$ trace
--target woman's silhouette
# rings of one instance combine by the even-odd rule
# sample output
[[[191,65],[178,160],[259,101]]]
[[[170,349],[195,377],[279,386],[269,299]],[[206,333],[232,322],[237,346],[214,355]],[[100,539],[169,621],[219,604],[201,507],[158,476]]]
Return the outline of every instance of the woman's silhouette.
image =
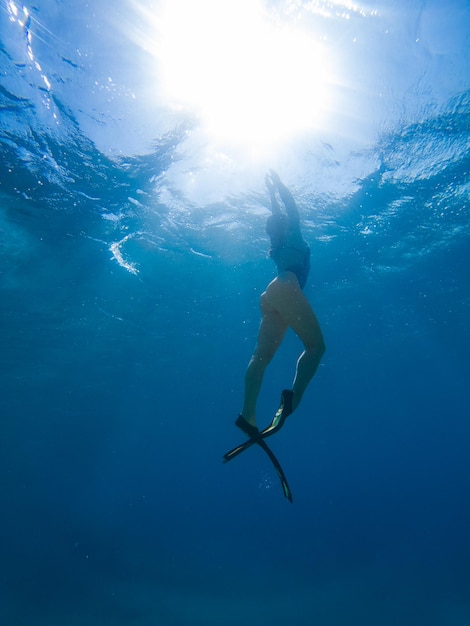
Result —
[[[236,422],[241,429],[252,438],[260,435],[256,423],[256,404],[266,368],[282,342],[288,327],[292,328],[304,345],[304,349],[298,359],[292,389],[283,391],[281,395],[281,404],[271,425],[260,434],[266,436],[275,432],[282,426],[286,417],[296,409],[317,369],[325,349],[322,332],[315,314],[303,292],[310,268],[310,249],[301,235],[299,213],[293,197],[276,172],[271,169],[265,180],[271,197],[271,208],[272,214],[267,221],[266,229],[271,241],[270,255],[277,267],[278,275],[267,287],[261,296],[260,301],[262,316],[256,347],[248,365],[245,378],[245,388],[243,409]],[[277,199],[277,192],[286,208],[284,214]]]

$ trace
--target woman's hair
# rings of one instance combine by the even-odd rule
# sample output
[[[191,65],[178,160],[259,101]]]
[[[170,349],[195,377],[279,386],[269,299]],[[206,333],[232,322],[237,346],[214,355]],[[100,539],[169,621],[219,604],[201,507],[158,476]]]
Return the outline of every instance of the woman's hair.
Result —
[[[266,225],[266,231],[269,236],[272,240],[278,241],[283,239],[287,229],[287,216],[282,213],[278,212],[271,215],[268,219]]]
[[[275,259],[278,253],[281,249],[283,245],[285,236],[287,229],[287,216],[280,212],[276,212],[269,217],[266,224],[266,231],[270,238],[271,242],[271,248],[268,254],[269,257]]]

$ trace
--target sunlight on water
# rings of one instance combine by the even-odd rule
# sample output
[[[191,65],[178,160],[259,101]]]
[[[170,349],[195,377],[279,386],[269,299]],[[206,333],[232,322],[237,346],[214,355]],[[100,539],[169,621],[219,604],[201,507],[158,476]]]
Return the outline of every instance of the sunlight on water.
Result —
[[[112,243],[110,247],[113,257],[121,267],[133,274],[137,274],[138,272],[137,268],[135,263],[129,262],[124,258],[122,251],[122,246],[134,235],[127,235],[122,240]]]
[[[152,13],[140,3],[134,6],[138,13],[145,16],[147,24],[147,36],[140,40],[149,48],[156,61],[164,98],[170,108],[184,110],[197,117],[201,129],[218,144],[241,147],[252,157],[269,152],[300,132],[320,127],[328,104],[328,60],[319,42],[295,23],[282,22],[264,8],[261,2],[253,0],[220,3],[216,0],[205,0],[195,3],[190,0],[174,0],[164,3],[160,11]]]
[[[35,68],[40,74],[42,80],[48,92],[51,88],[51,84],[48,78],[44,72],[39,62],[35,58],[32,46],[32,36],[30,28],[31,22],[31,17],[28,9],[24,5],[20,9],[14,2],[10,1],[7,5],[7,9],[10,21],[15,22],[23,29],[23,33],[27,44],[27,54],[30,60],[33,64]]]

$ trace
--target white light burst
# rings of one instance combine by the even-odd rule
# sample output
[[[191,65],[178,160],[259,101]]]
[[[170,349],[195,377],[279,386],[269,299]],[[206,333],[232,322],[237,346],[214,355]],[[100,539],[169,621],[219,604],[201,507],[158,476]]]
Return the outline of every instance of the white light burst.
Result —
[[[198,117],[201,129],[221,145],[233,145],[246,148],[253,154],[270,152],[278,145],[299,133],[320,127],[327,104],[327,84],[328,73],[325,56],[320,46],[297,25],[282,24],[272,18],[259,0],[165,0],[156,14],[139,4],[139,9],[154,34],[145,38],[145,47],[156,57],[161,90],[158,97],[163,97],[169,107],[184,109]]]

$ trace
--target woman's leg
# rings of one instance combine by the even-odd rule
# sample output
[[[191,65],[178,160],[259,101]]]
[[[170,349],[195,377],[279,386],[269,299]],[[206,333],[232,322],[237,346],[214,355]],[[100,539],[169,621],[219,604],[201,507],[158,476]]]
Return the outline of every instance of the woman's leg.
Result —
[[[264,292],[261,297],[260,301],[262,313],[262,318],[259,331],[256,348],[250,360],[245,377],[245,393],[242,414],[246,421],[253,425],[256,425],[256,405],[265,370],[281,343],[288,326],[277,310],[270,305],[266,296],[266,292]]]
[[[291,327],[303,343],[305,348],[298,360],[293,385],[293,411],[297,408],[307,387],[315,373],[325,350],[324,340],[319,323],[311,306],[301,289],[295,276],[289,272],[278,277],[277,281],[270,284],[267,291],[267,297],[271,306],[275,308],[286,325]]]

